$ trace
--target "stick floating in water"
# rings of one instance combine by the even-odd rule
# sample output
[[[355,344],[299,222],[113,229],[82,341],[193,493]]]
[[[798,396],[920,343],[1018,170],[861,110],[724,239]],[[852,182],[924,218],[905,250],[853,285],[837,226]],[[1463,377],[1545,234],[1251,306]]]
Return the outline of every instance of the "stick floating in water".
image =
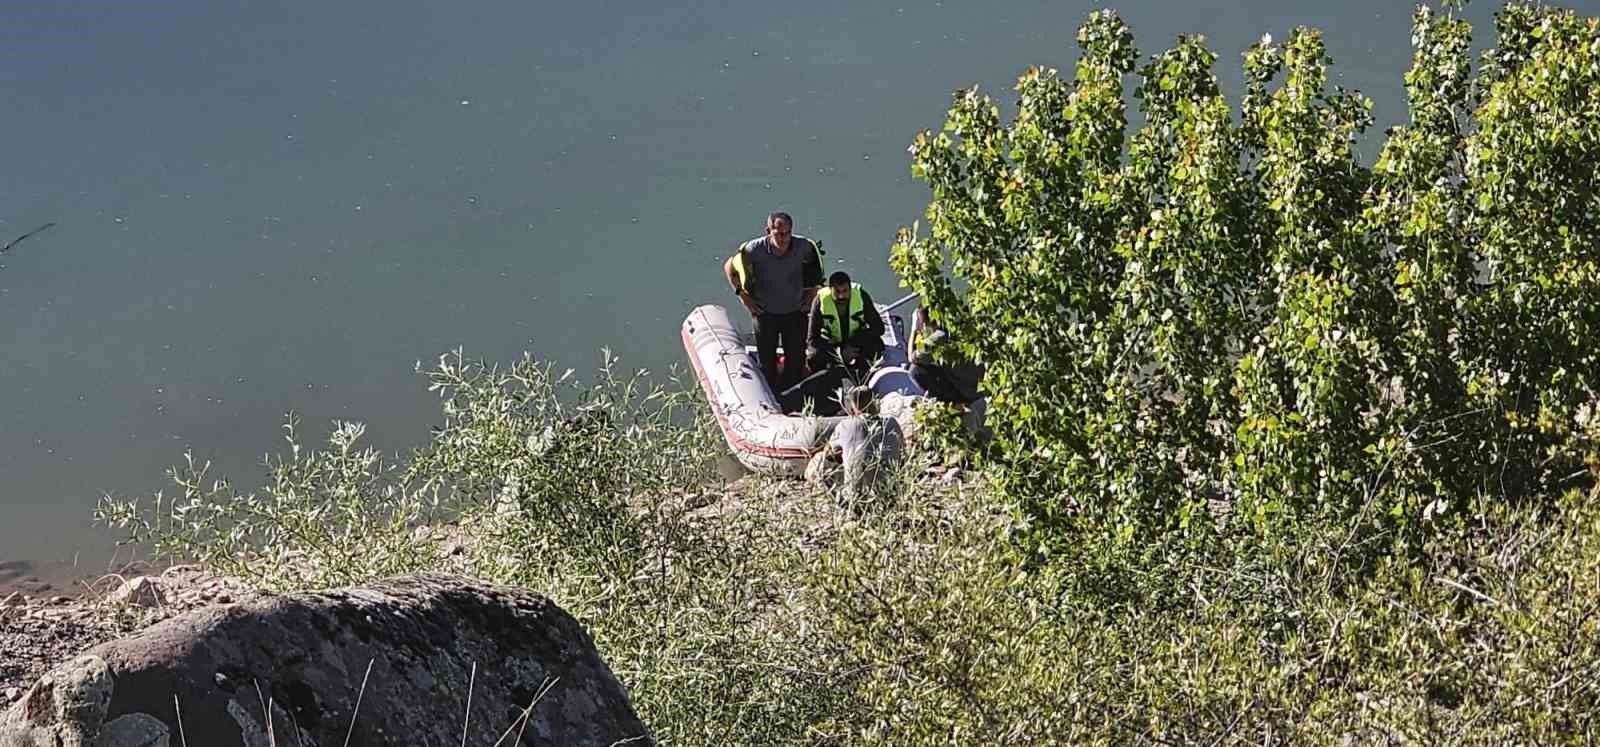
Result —
[[[55,226],[55,222],[50,222],[20,236],[0,249],[0,255],[4,255],[19,243],[35,235],[43,232]]]

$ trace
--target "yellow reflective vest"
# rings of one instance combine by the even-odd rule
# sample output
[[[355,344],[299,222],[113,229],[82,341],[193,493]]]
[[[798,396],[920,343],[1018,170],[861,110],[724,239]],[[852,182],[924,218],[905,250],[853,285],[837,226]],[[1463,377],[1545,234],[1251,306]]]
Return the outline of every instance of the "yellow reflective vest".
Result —
[[[843,317],[838,313],[837,304],[831,292],[825,287],[819,296],[824,333],[831,342],[841,344],[849,339],[850,334],[867,326],[862,290],[860,283],[852,283],[847,317]]]

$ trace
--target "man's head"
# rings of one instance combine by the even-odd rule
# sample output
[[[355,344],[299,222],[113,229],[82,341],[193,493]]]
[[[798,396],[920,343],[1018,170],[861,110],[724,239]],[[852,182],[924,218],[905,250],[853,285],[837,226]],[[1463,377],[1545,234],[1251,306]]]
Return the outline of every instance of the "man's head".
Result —
[[[860,415],[870,413],[873,405],[873,390],[865,386],[854,386],[842,391],[841,402],[842,408],[847,415]]]
[[[846,272],[836,271],[829,276],[828,283],[830,293],[836,302],[843,303],[848,302],[851,294],[852,284],[851,278]]]
[[[781,252],[787,252],[792,237],[793,221],[791,216],[784,212],[774,212],[768,216],[766,224],[766,234],[771,244]]]

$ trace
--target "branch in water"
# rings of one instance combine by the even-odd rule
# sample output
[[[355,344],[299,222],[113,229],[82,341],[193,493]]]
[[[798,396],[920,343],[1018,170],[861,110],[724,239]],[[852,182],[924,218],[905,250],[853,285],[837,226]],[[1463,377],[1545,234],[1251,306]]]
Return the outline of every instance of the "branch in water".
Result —
[[[0,248],[0,255],[5,254],[22,241],[51,228],[57,224],[53,222],[49,222],[19,237],[7,244],[2,248]]]

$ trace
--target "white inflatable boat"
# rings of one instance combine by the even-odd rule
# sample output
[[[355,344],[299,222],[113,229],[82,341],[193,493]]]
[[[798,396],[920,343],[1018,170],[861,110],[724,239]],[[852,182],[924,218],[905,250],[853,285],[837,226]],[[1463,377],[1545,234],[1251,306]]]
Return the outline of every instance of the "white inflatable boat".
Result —
[[[758,473],[802,476],[809,459],[825,442],[840,418],[786,415],[763,376],[753,346],[745,345],[726,308],[719,305],[702,305],[691,310],[682,325],[681,337],[694,369],[733,455],[747,468]],[[910,295],[890,304],[877,304],[885,321],[884,350],[881,364],[871,371],[869,383],[880,397],[890,393],[922,394],[909,375],[904,320],[888,312],[916,298]]]

